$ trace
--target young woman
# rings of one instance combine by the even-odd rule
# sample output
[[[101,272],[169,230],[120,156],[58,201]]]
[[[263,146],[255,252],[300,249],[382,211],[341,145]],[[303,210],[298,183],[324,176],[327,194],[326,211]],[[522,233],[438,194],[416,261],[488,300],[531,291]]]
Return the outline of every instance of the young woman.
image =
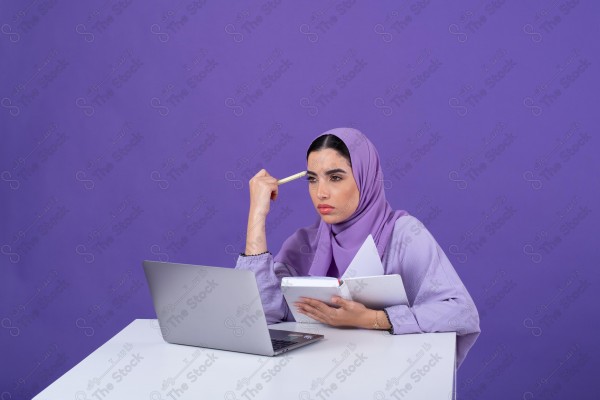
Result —
[[[273,323],[293,319],[280,289],[281,279],[287,276],[326,276],[341,277],[368,235],[373,235],[386,274],[401,274],[410,305],[398,305],[379,310],[369,309],[360,303],[335,297],[332,301],[339,307],[333,307],[314,299],[306,299],[295,305],[298,311],[328,325],[388,330],[392,334],[457,331],[457,365],[461,364],[480,333],[477,309],[446,255],[422,223],[404,211],[393,211],[386,199],[383,184],[383,176],[377,152],[372,143],[358,130],[350,128],[337,128],[326,132],[314,140],[307,151],[307,175],[310,197],[320,218],[316,224],[300,229],[287,239],[275,258],[268,250],[265,229],[265,223],[271,201],[277,199],[278,189],[277,180],[262,169],[250,181],[250,208],[245,252],[238,258],[236,268],[253,270],[256,276],[267,321]]]

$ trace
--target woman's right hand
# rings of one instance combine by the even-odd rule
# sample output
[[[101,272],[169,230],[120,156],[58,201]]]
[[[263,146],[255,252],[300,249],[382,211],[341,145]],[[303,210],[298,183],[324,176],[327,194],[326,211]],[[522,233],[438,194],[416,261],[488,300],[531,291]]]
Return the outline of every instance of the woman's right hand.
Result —
[[[270,209],[270,200],[276,200],[278,193],[278,188],[277,179],[271,176],[265,169],[261,169],[255,176],[251,178],[249,182],[250,198],[250,213],[266,216]]]

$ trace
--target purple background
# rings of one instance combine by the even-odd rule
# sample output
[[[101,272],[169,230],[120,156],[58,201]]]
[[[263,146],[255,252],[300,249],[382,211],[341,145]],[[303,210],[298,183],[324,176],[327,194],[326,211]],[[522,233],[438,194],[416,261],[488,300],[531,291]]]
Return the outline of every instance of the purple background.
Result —
[[[143,258],[232,267],[244,247],[249,178],[262,167],[278,178],[305,169],[305,150],[316,134],[334,127],[353,126],[367,134],[379,150],[385,175],[388,200],[394,208],[405,209],[425,223],[450,258],[479,308],[482,334],[458,374],[459,395],[466,399],[596,398],[598,391],[598,313],[592,291],[597,290],[599,176],[597,147],[599,77],[599,4],[592,1],[514,1],[282,2],[274,0],[250,2],[105,0],[101,1],[27,0],[0,4],[0,127],[2,140],[0,146],[0,399],[26,399],[37,393],[136,318],[155,318],[141,265]],[[287,235],[316,218],[303,180],[283,186],[267,224],[270,251],[276,252]]]

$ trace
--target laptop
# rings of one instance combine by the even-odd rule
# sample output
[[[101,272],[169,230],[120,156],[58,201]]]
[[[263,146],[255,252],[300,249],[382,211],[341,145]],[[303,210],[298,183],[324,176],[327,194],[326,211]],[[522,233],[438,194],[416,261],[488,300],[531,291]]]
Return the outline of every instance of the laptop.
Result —
[[[143,265],[164,341],[171,343],[268,356],[275,356],[322,339],[323,335],[272,329],[268,329],[254,272],[248,270],[153,261],[145,260]]]

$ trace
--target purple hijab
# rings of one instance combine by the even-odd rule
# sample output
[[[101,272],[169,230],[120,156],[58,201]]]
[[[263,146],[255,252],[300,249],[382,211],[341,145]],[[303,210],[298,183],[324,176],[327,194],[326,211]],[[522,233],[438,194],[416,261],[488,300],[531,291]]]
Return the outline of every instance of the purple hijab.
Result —
[[[383,183],[383,176],[378,154],[373,144],[358,130],[351,128],[335,128],[320,135],[333,134],[342,140],[349,149],[353,173],[360,195],[359,203],[356,211],[345,221],[335,224],[325,223],[320,217],[316,224],[298,230],[285,241],[274,260],[288,264],[296,270],[299,275],[326,276],[332,265],[337,266],[338,278],[344,273],[358,250],[368,235],[372,235],[381,258],[390,241],[396,220],[407,213],[402,210],[394,211],[386,200]]]

